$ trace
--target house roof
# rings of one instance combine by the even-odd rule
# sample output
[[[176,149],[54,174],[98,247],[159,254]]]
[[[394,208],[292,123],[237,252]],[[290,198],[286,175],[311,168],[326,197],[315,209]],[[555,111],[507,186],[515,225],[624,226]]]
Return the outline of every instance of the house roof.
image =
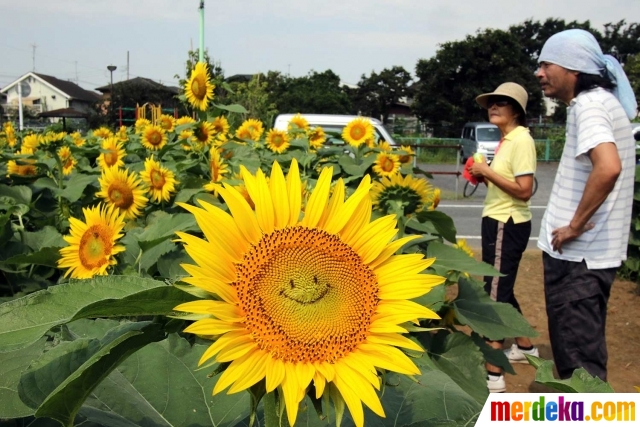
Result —
[[[98,101],[100,97],[98,94],[84,89],[73,82],[62,80],[55,77],[38,73],[32,73],[36,76],[39,77],[68,95],[70,98],[92,102]]]
[[[147,78],[141,77],[135,77],[135,78],[118,82],[113,84],[114,87],[119,87],[117,86],[124,85],[133,84],[145,86],[149,88],[157,89],[166,91],[175,94],[179,93],[180,89],[175,87],[166,86],[153,80]],[[107,85],[96,88],[96,90],[105,93],[111,93],[111,85],[107,83]]]
[[[99,100],[100,95],[84,89],[73,82],[62,80],[55,77],[39,73],[29,72],[3,88],[0,92],[6,92],[10,88],[14,86],[29,76],[33,77],[58,90],[63,95],[69,99],[74,99],[92,102]]]
[[[73,118],[86,118],[88,114],[71,108],[61,108],[63,109],[58,109],[40,113],[38,116],[41,117],[52,117]]]

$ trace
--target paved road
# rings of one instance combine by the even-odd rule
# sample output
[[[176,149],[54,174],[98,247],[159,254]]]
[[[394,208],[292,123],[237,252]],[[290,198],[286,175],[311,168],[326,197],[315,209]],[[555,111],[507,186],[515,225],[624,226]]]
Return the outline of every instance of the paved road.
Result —
[[[432,184],[440,188],[448,198],[442,200],[438,209],[452,217],[456,226],[458,238],[466,238],[469,246],[480,249],[481,243],[480,231],[483,202],[486,195],[486,187],[481,185],[470,198],[463,198],[462,190],[466,180],[461,177],[456,179],[454,175],[433,175]],[[532,231],[528,248],[535,248],[540,227],[540,223],[550,195],[551,189],[557,171],[557,163],[538,163],[536,177],[538,181],[538,190],[531,200],[532,220]],[[431,172],[455,172],[455,165],[442,165],[418,164],[421,169]],[[454,199],[456,192],[456,181],[458,185],[458,198]]]

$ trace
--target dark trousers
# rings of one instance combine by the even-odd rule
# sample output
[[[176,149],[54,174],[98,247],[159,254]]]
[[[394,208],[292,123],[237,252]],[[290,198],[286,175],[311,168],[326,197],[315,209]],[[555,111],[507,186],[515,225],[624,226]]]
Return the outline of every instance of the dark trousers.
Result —
[[[543,252],[545,295],[549,334],[555,364],[560,378],[565,379],[570,378],[574,370],[582,367],[593,376],[597,376],[603,380],[607,378],[607,362],[608,356],[605,338],[607,304],[617,268],[599,269],[590,270],[584,261],[576,262],[557,259]]]
[[[521,312],[520,307],[514,293],[514,288],[520,261],[527,246],[531,231],[531,221],[515,224],[511,218],[505,223],[496,220],[488,217],[482,217],[482,259],[504,275],[503,277],[484,276],[485,290],[494,301],[508,303]]]

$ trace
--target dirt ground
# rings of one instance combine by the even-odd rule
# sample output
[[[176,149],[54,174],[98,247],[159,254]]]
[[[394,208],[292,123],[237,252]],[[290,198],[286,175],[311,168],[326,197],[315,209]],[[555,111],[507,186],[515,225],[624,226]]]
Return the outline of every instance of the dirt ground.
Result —
[[[628,281],[616,280],[613,285],[608,307],[606,335],[609,358],[608,363],[608,381],[616,392],[637,392],[632,386],[640,386],[640,297],[635,292],[637,284]],[[538,347],[542,358],[553,360],[549,339],[544,297],[542,260],[541,251],[536,248],[525,252],[519,270],[515,290],[516,297],[520,303],[524,316],[540,335],[531,340]],[[531,365],[515,364],[514,369],[518,375],[506,375],[507,392],[555,392],[534,382],[535,370]],[[506,340],[504,349],[510,347],[514,340]],[[478,258],[480,251],[474,250]]]

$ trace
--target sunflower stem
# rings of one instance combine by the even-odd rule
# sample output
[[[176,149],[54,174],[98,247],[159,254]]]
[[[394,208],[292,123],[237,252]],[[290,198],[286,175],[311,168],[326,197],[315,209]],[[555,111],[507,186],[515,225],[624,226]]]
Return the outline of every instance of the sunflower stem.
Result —
[[[57,197],[58,210],[62,210],[62,198],[61,193],[63,189],[63,177],[64,179],[63,171],[63,167],[62,162],[58,154],[55,149],[51,151],[57,163],[57,182],[59,190]],[[56,216],[56,222],[60,227],[62,223],[60,216]]]
[[[276,403],[275,392],[273,391],[268,393],[263,397],[264,405],[264,411],[265,427],[280,427],[280,421],[277,410]]]

